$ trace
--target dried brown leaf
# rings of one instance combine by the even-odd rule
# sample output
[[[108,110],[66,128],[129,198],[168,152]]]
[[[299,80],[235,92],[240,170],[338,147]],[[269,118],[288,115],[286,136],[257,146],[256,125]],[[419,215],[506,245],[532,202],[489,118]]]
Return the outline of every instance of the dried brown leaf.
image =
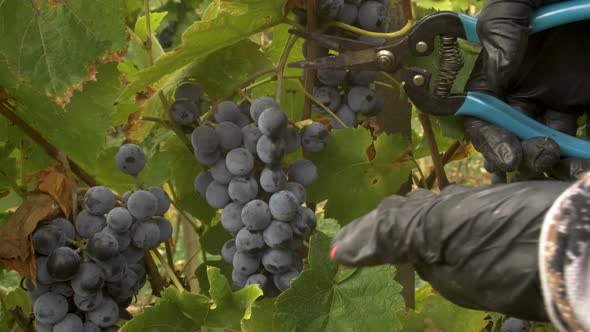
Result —
[[[43,192],[49,194],[55,201],[58,204],[66,218],[69,218],[72,208],[72,185],[62,167],[63,166],[55,166],[43,170],[36,173],[37,181],[37,187],[36,191]]]

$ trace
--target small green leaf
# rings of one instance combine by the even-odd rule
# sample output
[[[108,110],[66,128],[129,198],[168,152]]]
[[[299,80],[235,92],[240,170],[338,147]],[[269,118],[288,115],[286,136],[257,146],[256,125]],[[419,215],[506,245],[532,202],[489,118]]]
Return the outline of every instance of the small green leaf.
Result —
[[[208,266],[214,267],[219,269],[222,274],[229,280],[231,280],[232,270],[233,272],[233,266],[223,260],[209,260],[205,263],[201,263],[197,268],[195,274],[199,282],[199,285],[204,295],[209,296],[209,292],[210,286],[207,271]]]
[[[272,328],[273,320],[273,315],[275,311],[274,299],[265,298],[261,300],[254,302],[252,306],[252,314],[249,320],[242,320],[242,332],[274,332]]]
[[[318,219],[318,224],[317,229],[329,237],[333,237],[340,229],[341,227],[337,220],[330,218],[320,218],[322,219]]]
[[[216,255],[220,255],[222,246],[229,240],[233,237],[225,230],[220,221],[214,225],[208,228],[206,232],[203,234],[201,243],[206,251],[211,254]]]
[[[25,315],[30,314],[32,310],[31,303],[27,292],[19,288],[6,292],[0,289],[0,331],[21,331],[10,312],[10,310],[16,307],[20,307]]]
[[[164,18],[168,13],[164,11],[165,12],[154,12],[150,13],[150,27],[152,33],[157,30],[160,24]],[[134,30],[136,34],[141,38],[139,39],[145,40],[147,36],[146,25],[146,16],[141,16],[137,19]]]

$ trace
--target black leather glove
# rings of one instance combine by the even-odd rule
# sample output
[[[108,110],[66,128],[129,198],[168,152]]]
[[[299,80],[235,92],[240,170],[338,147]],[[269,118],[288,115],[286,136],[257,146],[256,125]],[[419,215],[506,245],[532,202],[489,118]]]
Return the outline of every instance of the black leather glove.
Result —
[[[576,135],[578,117],[590,110],[590,32],[590,22],[582,21],[535,34],[529,35],[529,15],[537,8],[557,1],[523,0],[489,0],[479,14],[477,30],[482,44],[482,49],[466,87],[466,91],[478,91],[496,96],[520,111],[553,128],[570,135]],[[488,162],[487,168],[490,172],[500,174],[516,170],[520,170],[531,178],[537,178],[547,172],[558,179],[571,180],[590,167],[589,161],[571,161],[561,164],[559,146],[549,138],[541,137],[521,142],[515,135],[500,127],[475,118],[465,117],[466,134]]]
[[[332,258],[342,265],[363,266],[386,264],[411,263],[423,279],[427,281],[446,298],[457,304],[468,308],[498,312],[527,320],[548,321],[540,286],[538,262],[538,243],[544,216],[555,200],[568,186],[567,182],[549,181],[529,181],[510,184],[491,185],[472,189],[458,186],[448,186],[438,198],[430,191],[420,189],[405,196],[389,196],[374,210],[346,226],[333,238]]]

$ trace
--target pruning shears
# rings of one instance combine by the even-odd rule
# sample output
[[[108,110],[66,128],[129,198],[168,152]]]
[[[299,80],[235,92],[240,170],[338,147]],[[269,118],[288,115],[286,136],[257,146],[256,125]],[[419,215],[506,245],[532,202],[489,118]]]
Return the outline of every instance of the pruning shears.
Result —
[[[479,38],[476,30],[477,18],[466,14],[447,11],[441,11],[424,17],[398,42],[392,45],[376,46],[368,43],[342,37],[292,30],[292,33],[301,37],[314,40],[320,45],[340,52],[341,54],[288,64],[294,68],[345,68],[355,70],[373,70],[391,72],[399,72],[407,95],[420,111],[437,116],[474,116],[503,127],[522,139],[527,139],[541,136],[553,138],[559,145],[563,156],[570,157],[590,158],[590,142],[557,131],[519,112],[506,103],[490,95],[478,92],[458,93],[451,93],[451,89],[457,74],[463,65],[463,56],[457,38],[479,44]],[[545,6],[535,11],[531,17],[531,34],[566,24],[590,19],[590,0],[571,0]],[[439,78],[435,81],[436,87],[430,92],[431,73],[421,68],[404,66],[403,61],[408,57],[428,56],[435,50],[435,36],[440,36],[439,54],[440,58]]]

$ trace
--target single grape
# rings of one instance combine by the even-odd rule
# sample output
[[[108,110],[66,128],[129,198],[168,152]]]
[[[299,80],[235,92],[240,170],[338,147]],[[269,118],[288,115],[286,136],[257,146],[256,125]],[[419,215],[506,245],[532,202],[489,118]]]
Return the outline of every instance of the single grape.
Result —
[[[194,149],[204,153],[211,153],[217,150],[220,146],[220,139],[217,134],[214,128],[204,125],[199,125],[192,133],[191,138],[191,142]]]
[[[120,232],[113,230],[110,226],[106,226],[101,232],[109,235],[116,239],[118,247],[118,251],[120,252],[126,250],[129,246],[131,242],[131,238],[130,231]]]
[[[44,324],[35,319],[35,327],[37,332],[53,332],[53,329],[54,325],[52,324]],[[99,330],[98,332],[100,332]]]
[[[273,274],[279,274],[287,271],[292,263],[292,258],[291,251],[286,249],[278,248],[271,248],[264,252],[262,259],[262,264],[267,271]]]
[[[54,280],[61,281],[66,281],[72,279],[79,271],[81,260],[80,255],[72,249],[68,247],[61,247],[56,249],[55,249],[47,259],[47,271]]]
[[[205,171],[201,171],[197,176],[195,179],[194,186],[195,192],[204,198],[206,194],[206,190],[210,183],[214,180],[211,174],[211,171],[207,170]]]
[[[79,235],[85,238],[90,238],[96,233],[100,232],[106,225],[106,221],[104,216],[95,216],[91,214],[88,210],[84,209],[78,215],[76,219],[75,227]]]
[[[83,330],[83,324],[81,319],[76,315],[69,313],[63,319],[54,326],[53,332],[78,332]]]
[[[342,8],[339,13],[335,19],[338,21],[342,22],[349,25],[353,25],[356,23],[358,16],[358,9],[357,5],[348,3],[344,3]]]
[[[54,218],[49,224],[57,227],[66,235],[66,239],[69,240],[75,240],[76,238],[76,231],[73,224],[68,220],[64,218]]]
[[[293,230],[293,233],[304,237],[308,236],[315,228],[317,224],[317,219],[315,214],[310,208],[300,206],[298,209],[296,214],[294,218],[291,222],[291,226]]]
[[[352,111],[348,105],[344,104],[340,106],[340,107],[335,114],[347,127],[353,128],[357,126],[357,122],[356,113]],[[344,126],[335,118],[331,116],[330,123],[333,129],[344,129]]]
[[[293,237],[293,233],[290,225],[284,222],[273,220],[269,225],[263,232],[263,240],[269,247],[274,248],[287,247]]]
[[[90,262],[86,262],[81,264],[78,272],[71,281],[70,284],[76,294],[83,296],[87,296],[94,293],[98,292],[102,287],[104,283],[104,274],[101,268],[97,264]]]
[[[43,284],[40,280],[37,280],[37,284],[36,287],[32,280],[27,278],[26,280],[25,278],[25,283],[26,289],[32,302],[33,302],[40,296],[50,291],[50,285]]]
[[[244,226],[241,219],[242,207],[238,204],[234,202],[227,204],[223,209],[221,216],[221,222],[224,229],[233,236],[236,236],[237,234]]]
[[[257,255],[252,255],[245,252],[237,251],[233,259],[233,265],[234,271],[243,275],[250,275],[255,273],[259,269],[260,265],[260,257]]]
[[[220,183],[225,185],[229,184],[231,180],[234,176],[228,169],[226,165],[226,163],[224,159],[220,159],[216,164],[212,166],[211,170],[211,174],[214,180]]]
[[[47,266],[47,257],[43,256],[38,256],[39,257],[36,257],[35,265],[36,263],[37,281],[39,282],[47,285],[53,283],[54,281],[50,274],[48,273]]]
[[[222,209],[231,202],[231,199],[228,192],[228,185],[221,183],[217,181],[213,181],[207,188],[206,193],[206,200],[210,206],[216,209]]]
[[[342,84],[346,81],[347,73],[346,69],[323,68],[317,70],[316,75],[318,80],[323,84],[327,86],[333,87],[337,87]]]
[[[238,106],[241,113],[245,115],[246,117],[250,119],[250,112],[251,104],[248,100],[244,99]]]
[[[49,255],[56,249],[65,245],[66,243],[66,234],[58,227],[54,225],[49,224],[41,227],[33,233],[32,239],[32,243],[35,251],[42,255]]]
[[[139,276],[132,269],[128,269],[123,279],[119,281],[106,284],[108,293],[115,299],[121,300],[129,298],[134,295],[134,287],[138,280],[139,280]]]
[[[167,241],[171,236],[173,232],[173,229],[171,223],[166,219],[162,217],[159,217],[155,218],[156,225],[158,226],[160,238],[159,236],[159,243],[163,243]]]
[[[286,190],[282,190],[273,194],[269,201],[269,208],[272,216],[276,219],[280,221],[289,221],[294,218],[298,208],[300,205],[298,200],[296,196],[291,192]]]
[[[257,197],[258,193],[258,184],[254,178],[250,176],[245,177],[236,177],[232,179],[228,187],[228,193],[231,199],[238,204],[243,205],[249,202]]]
[[[261,231],[255,231],[244,228],[237,233],[235,240],[236,248],[240,251],[250,253],[256,253],[262,250],[265,246],[263,235]]]
[[[292,250],[295,251],[299,251],[303,246],[304,242],[303,237],[294,233],[293,236],[292,240],[290,242],[287,247]]]
[[[115,282],[121,280],[125,275],[127,271],[128,267],[127,263],[125,259],[121,254],[104,261],[96,261],[96,264],[102,269],[104,276],[104,280],[107,282]]]
[[[266,290],[268,285],[268,279],[265,275],[261,274],[254,274],[247,278],[245,285],[249,285],[256,284],[260,287],[261,290]]]
[[[271,165],[280,163],[285,153],[285,141],[281,138],[277,139],[273,139],[269,137],[264,135],[258,140],[257,145],[257,154],[260,160],[267,164],[271,164]]]
[[[274,107],[279,107],[278,103],[273,99],[269,97],[264,96],[258,98],[254,100],[250,108],[250,115],[253,120],[257,125],[260,116],[263,111],[269,108]]]
[[[222,247],[221,251],[221,255],[224,260],[225,261],[230,264],[233,264],[233,258],[237,250],[234,238],[230,240],[226,241]]]
[[[242,128],[243,141],[243,145],[252,155],[256,155],[257,152],[256,147],[258,141],[263,134],[262,133],[255,124],[252,123]]]
[[[134,224],[131,229],[131,239],[133,244],[139,248],[148,249],[156,247],[160,238],[160,234],[158,225],[154,222],[150,221],[141,221]]]
[[[351,110],[358,113],[367,114],[374,110],[377,104],[377,98],[375,92],[365,86],[353,86],[349,91],[347,98],[347,103]]]
[[[176,99],[188,99],[194,103],[199,103],[202,95],[202,91],[196,83],[188,81],[178,84],[175,90],[174,97]]]
[[[231,122],[223,122],[218,124],[215,128],[216,133],[220,140],[220,146],[225,150],[231,150],[240,147],[243,139],[241,129],[235,124]]]
[[[121,172],[127,174],[135,176],[140,173],[145,166],[146,162],[146,158],[145,154],[141,148],[137,145],[133,144],[124,144],[118,151],[115,157],[116,163]]]
[[[501,327],[500,332],[525,332],[529,331],[530,327],[528,321],[523,320],[511,317],[507,317],[503,322]]]
[[[260,184],[263,190],[269,193],[273,193],[283,189],[286,183],[286,177],[281,167],[270,167],[266,166],[262,171],[260,175]]]
[[[50,291],[55,293],[60,294],[67,298],[73,296],[74,292],[69,282],[54,282],[56,283],[52,283],[49,287]]]
[[[338,109],[341,103],[341,97],[339,91],[335,87],[325,86],[317,87],[317,86],[313,88],[313,96],[323,105],[329,109],[333,111]],[[318,105],[314,103],[312,106],[313,110],[320,114],[329,114],[323,108]]]
[[[300,272],[303,270],[304,266],[303,260],[301,256],[294,252],[291,253],[293,253],[292,258],[292,267],[296,270]]]
[[[158,207],[158,201],[156,197],[150,191],[141,190],[133,193],[127,202],[127,208],[131,215],[136,218],[140,220],[149,217],[153,216],[156,214]]]
[[[350,75],[351,82],[355,85],[366,86],[370,84],[378,78],[378,71],[364,70],[351,70]]]
[[[154,195],[157,199],[158,204],[157,205],[157,209],[155,215],[159,216],[163,216],[168,210],[170,206],[171,202],[169,197],[167,193],[161,188],[157,187],[151,187],[147,190]]]
[[[199,113],[199,109],[197,104],[193,101],[189,99],[176,99],[170,107],[171,116],[176,123],[182,125],[187,126],[198,120]]]
[[[119,308],[116,302],[110,298],[105,296],[103,302],[94,310],[87,312],[87,318],[93,323],[100,327],[108,327],[115,324],[119,316]]]
[[[339,14],[342,9],[345,0],[319,0],[318,7],[318,16],[322,19],[326,21],[335,19]]]
[[[376,1],[367,1],[361,5],[358,12],[358,21],[361,28],[365,30],[377,32],[385,32],[388,22],[387,7],[383,4]]]
[[[117,207],[108,212],[106,220],[108,226],[115,231],[120,232],[127,232],[130,228],[133,221],[133,217],[129,211],[125,208],[121,207]]]
[[[309,125],[304,127],[301,136],[303,150],[306,152],[321,152],[326,146],[328,142],[329,138],[329,133],[326,127],[322,124],[318,122],[314,122]]]
[[[244,176],[248,174],[253,170],[254,166],[254,157],[247,149],[243,148],[237,148],[228,152],[225,159],[225,164],[227,169],[232,175],[237,176]]]
[[[289,182],[284,185],[284,190],[291,192],[297,199],[300,205],[306,202],[306,192],[305,187],[301,184],[297,182]]]
[[[81,332],[101,332],[101,328],[89,321],[85,321],[83,325],[83,331]]]
[[[283,138],[285,142],[285,153],[289,154],[295,152],[300,147],[301,143],[301,137],[298,131],[295,127],[289,127],[284,131]]]
[[[136,293],[145,285],[146,279],[146,270],[144,266],[144,264],[129,264],[128,269],[133,271],[135,274],[136,278],[135,285],[133,285],[133,292]]]
[[[249,276],[249,274],[245,274],[235,269],[232,272],[232,282],[233,288],[234,290],[243,288],[246,284],[246,282]]]
[[[288,270],[280,274],[277,274],[273,275],[273,280],[278,289],[282,291],[285,291],[290,288],[292,280],[297,278],[300,274],[301,273],[294,268],[289,268]]]
[[[270,137],[279,137],[282,133],[288,126],[288,120],[286,115],[280,108],[276,107],[272,107],[263,111],[260,116],[258,120],[258,127],[263,134]]]
[[[195,158],[199,163],[200,164],[206,166],[212,166],[221,159],[222,155],[220,151],[216,150],[212,152],[204,152],[200,150],[194,150],[194,154]]]
[[[36,320],[43,324],[55,324],[61,321],[66,315],[68,311],[68,303],[65,297],[61,295],[51,292],[49,292],[42,295],[34,302],[33,306],[33,310]]]
[[[237,104],[231,101],[221,101],[217,106],[214,115],[215,120],[218,124],[224,122],[231,122],[235,124],[240,128],[246,125],[250,122],[248,118],[241,112]]]
[[[252,230],[262,230],[267,227],[270,222],[272,217],[269,207],[265,201],[259,200],[253,200],[244,205],[242,209],[241,216],[242,221],[246,228]]]
[[[111,235],[105,232],[100,232],[93,235],[88,241],[86,249],[89,256],[94,259],[102,260],[106,260],[118,254],[119,250],[118,243],[117,239]]]
[[[128,248],[121,252],[121,254],[127,264],[134,264],[140,262],[144,257],[144,250],[133,245],[130,245]]]

